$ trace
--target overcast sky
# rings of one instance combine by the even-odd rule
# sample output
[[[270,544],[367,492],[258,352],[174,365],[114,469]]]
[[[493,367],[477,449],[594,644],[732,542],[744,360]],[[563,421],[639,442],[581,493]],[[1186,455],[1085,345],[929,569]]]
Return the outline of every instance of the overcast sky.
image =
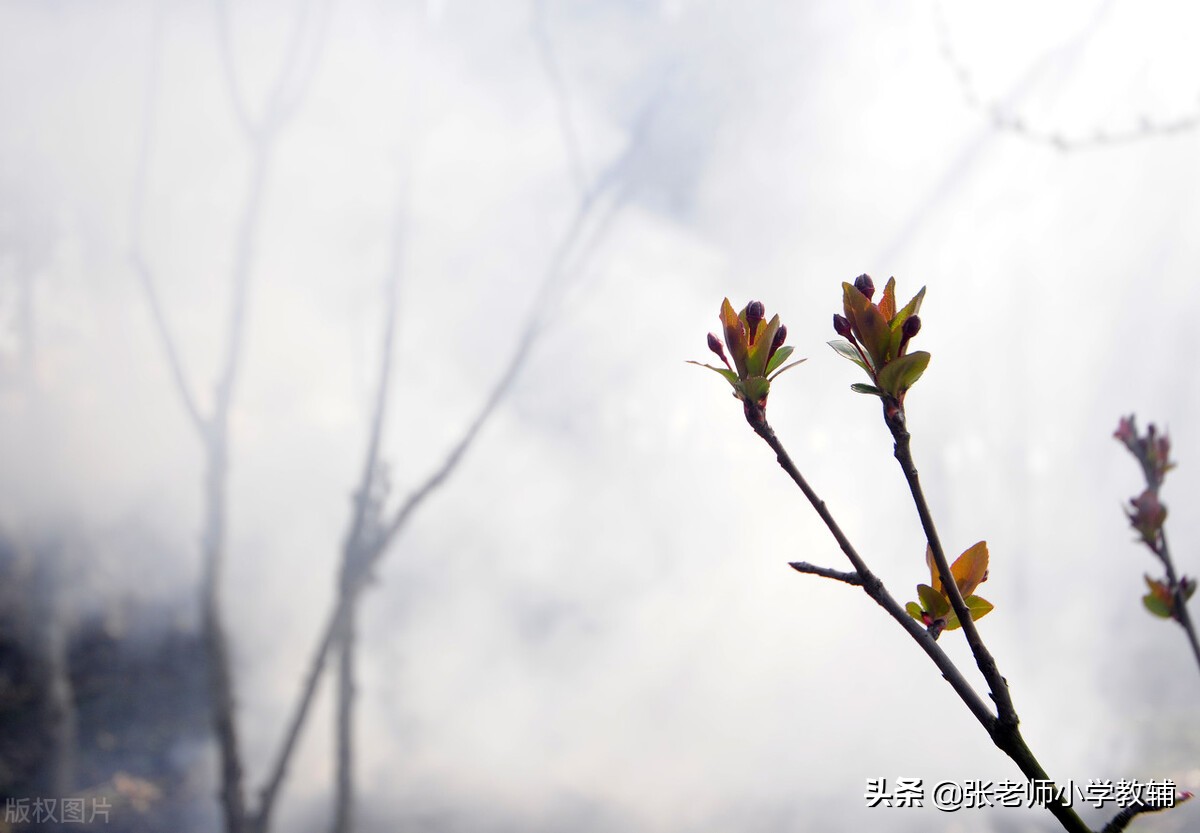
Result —
[[[1178,629],[1145,615],[1141,575],[1155,566],[1133,543],[1120,504],[1140,489],[1138,467],[1110,437],[1122,413],[1169,425],[1180,464],[1163,491],[1180,569],[1200,572],[1200,525],[1187,503],[1200,489],[1194,312],[1200,305],[1200,131],[1157,128],[1198,118],[1196,12],[1186,3],[725,3],[682,0],[531,2],[261,0],[231,5],[228,80],[213,3],[6,2],[0,12],[0,521],[15,530],[78,524],[90,542],[84,607],[171,600],[187,611],[197,577],[203,462],[128,253],[136,243],[151,267],[187,373],[206,408],[223,353],[231,269],[252,160],[230,93],[236,87],[252,120],[261,117],[300,19],[300,70],[283,81],[298,106],[270,149],[252,274],[244,362],[232,412],[230,559],[225,595],[252,786],[260,780],[330,599],[378,373],[386,265],[399,257],[398,333],[384,452],[398,502],[444,457],[503,369],[586,190],[600,185],[584,234],[542,308],[548,322],[512,390],[463,463],[390,550],[364,605],[360,734],[363,816],[387,829],[698,833],[816,830],[1055,830],[1047,812],[865,809],[866,778],[1013,779],[1019,777],[908,637],[858,590],[790,571],[789,559],[844,567],[842,556],[715,375],[697,368],[722,299],[763,301],[807,362],[775,383],[768,413],[779,435],[865,557],[902,602],[927,578],[922,537],[875,400],[848,391],[860,372],[826,347],[844,279],[896,276],[902,301],[928,286],[919,343],[933,361],[907,400],[915,454],[948,551],[990,542],[992,614],[979,625],[1009,679],[1029,743],[1056,779],[1174,779],[1196,790],[1200,683]],[[280,829],[319,829],[326,823],[332,731],[324,699],[281,810]],[[1200,806],[1137,821],[1138,831],[1186,830],[1200,822]],[[973,672],[958,632],[941,640]]]

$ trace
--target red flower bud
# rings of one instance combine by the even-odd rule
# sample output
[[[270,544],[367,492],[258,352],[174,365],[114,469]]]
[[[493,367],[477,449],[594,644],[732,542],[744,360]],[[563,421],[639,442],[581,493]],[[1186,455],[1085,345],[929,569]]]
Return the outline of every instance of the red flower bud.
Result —
[[[732,370],[721,343],[715,334],[709,333],[707,337],[708,345],[709,349],[720,357],[725,364]]]
[[[839,314],[834,314],[833,319],[834,329],[837,334],[852,341],[854,340],[850,323],[847,318]]]
[[[769,363],[777,351],[784,343],[786,339],[787,331],[786,326],[782,325],[777,328],[768,353],[767,362]]]
[[[765,314],[765,308],[761,301],[751,301],[746,308],[746,318],[749,344],[753,344],[757,329]]]
[[[864,273],[855,279],[854,286],[860,292],[869,300],[871,300],[875,289],[874,284],[870,276]]]
[[[921,327],[921,323],[920,318],[916,315],[910,315],[905,321],[903,325],[903,337],[908,340],[917,335]]]

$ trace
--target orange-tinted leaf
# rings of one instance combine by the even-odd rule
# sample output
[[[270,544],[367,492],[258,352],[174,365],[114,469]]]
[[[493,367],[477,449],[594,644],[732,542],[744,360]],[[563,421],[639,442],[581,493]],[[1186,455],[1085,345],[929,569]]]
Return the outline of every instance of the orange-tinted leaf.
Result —
[[[980,541],[964,552],[951,566],[951,572],[963,598],[970,596],[987,575],[989,558],[986,542]]]
[[[857,312],[871,305],[871,302],[852,284],[847,282],[843,282],[843,300],[845,317],[853,323]]]
[[[932,586],[935,591],[939,593],[943,593],[943,587],[940,575],[937,568],[931,547],[927,543],[926,556],[926,562],[932,578]]]
[[[890,277],[886,285],[883,294],[878,306],[879,311],[885,320],[890,322],[895,315],[896,311],[895,288],[895,277]]]
[[[891,331],[882,315],[874,306],[868,303],[866,307],[856,312],[856,316],[852,321],[861,341],[875,368],[881,368],[888,360],[891,341]]]
[[[730,351],[732,359],[739,375],[745,377],[747,365],[747,340],[744,326],[727,298],[723,302],[720,316],[724,331],[726,344]]]

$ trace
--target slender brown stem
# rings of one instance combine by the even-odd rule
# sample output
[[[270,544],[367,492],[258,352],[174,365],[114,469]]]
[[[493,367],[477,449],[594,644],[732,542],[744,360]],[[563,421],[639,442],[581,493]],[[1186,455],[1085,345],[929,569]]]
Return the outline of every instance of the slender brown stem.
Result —
[[[1100,833],[1120,833],[1126,829],[1133,819],[1142,814],[1158,812],[1168,809],[1175,805],[1161,805],[1135,804],[1123,809],[1107,824],[1103,827]]]
[[[790,562],[789,566],[801,573],[810,574],[843,582],[855,586],[863,586],[862,578],[858,573],[841,571],[804,562]]]
[[[354,745],[353,740],[355,685],[355,661],[357,638],[355,623],[356,605],[351,607],[343,621],[338,646],[339,658],[337,704],[337,728],[336,732],[337,778],[332,833],[350,833],[354,828]]]
[[[870,570],[839,526],[824,502],[811,487],[795,465],[766,420],[763,410],[753,403],[745,402],[745,411],[747,420],[756,433],[769,445],[776,454],[779,464],[800,489],[826,526],[860,578],[863,590],[904,628],[940,670],[943,676],[987,731],[991,734],[996,720],[988,706],[966,680],[958,669],[925,628],[912,618],[885,588],[882,581]]]
[[[931,514],[911,452],[911,437],[906,428],[903,408],[893,401],[887,400],[884,404],[886,422],[895,440],[894,453],[906,479],[937,568],[943,588],[959,621],[972,653],[997,705],[999,722],[1003,725],[1015,727],[1019,722],[1008,689],[1007,682],[999,672],[997,665],[982,639],[954,579]]]
[[[974,690],[927,630],[916,622],[887,591],[881,580],[869,570],[834,519],[825,504],[805,480],[767,422],[763,410],[753,403],[744,402],[746,420],[755,431],[775,452],[780,465],[802,491],[853,566],[865,592],[903,627],[927,654],[999,748],[1006,753],[1030,780],[1052,781],[1019,733],[1015,719],[1011,724],[1002,723]],[[1047,804],[1047,808],[1069,833],[1094,833],[1074,811],[1059,800]],[[944,567],[943,575],[950,576],[949,567]]]
[[[1184,589],[1177,576],[1168,546],[1165,529],[1160,529],[1159,535],[1160,545],[1157,552],[1164,565],[1169,585],[1173,589],[1174,601],[1174,617],[1183,629],[1189,642],[1198,667],[1200,669],[1200,642],[1197,638],[1197,634],[1187,606],[1187,599],[1184,593]]]

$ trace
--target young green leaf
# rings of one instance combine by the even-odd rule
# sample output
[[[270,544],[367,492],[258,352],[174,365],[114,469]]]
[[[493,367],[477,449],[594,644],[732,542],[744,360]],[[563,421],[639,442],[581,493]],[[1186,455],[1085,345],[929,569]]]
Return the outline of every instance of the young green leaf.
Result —
[[[768,377],[787,360],[794,351],[794,346],[786,345],[779,348],[771,358],[766,367],[764,372]]]
[[[853,362],[865,371],[870,373],[870,369],[862,359],[857,349],[849,341],[842,339],[837,339],[827,342],[839,355]]]
[[[850,387],[855,392],[862,394],[873,395],[881,397],[884,395],[883,392],[873,386],[862,383],[853,383]]]
[[[895,359],[889,362],[880,372],[878,377],[881,388],[886,391],[892,396],[898,399],[918,380],[927,367],[930,359],[930,353],[922,351],[918,351]]]
[[[738,379],[737,374],[726,368],[719,368],[705,363],[701,363],[693,360],[687,360],[688,363],[707,368],[722,375],[732,386],[737,387]]]

